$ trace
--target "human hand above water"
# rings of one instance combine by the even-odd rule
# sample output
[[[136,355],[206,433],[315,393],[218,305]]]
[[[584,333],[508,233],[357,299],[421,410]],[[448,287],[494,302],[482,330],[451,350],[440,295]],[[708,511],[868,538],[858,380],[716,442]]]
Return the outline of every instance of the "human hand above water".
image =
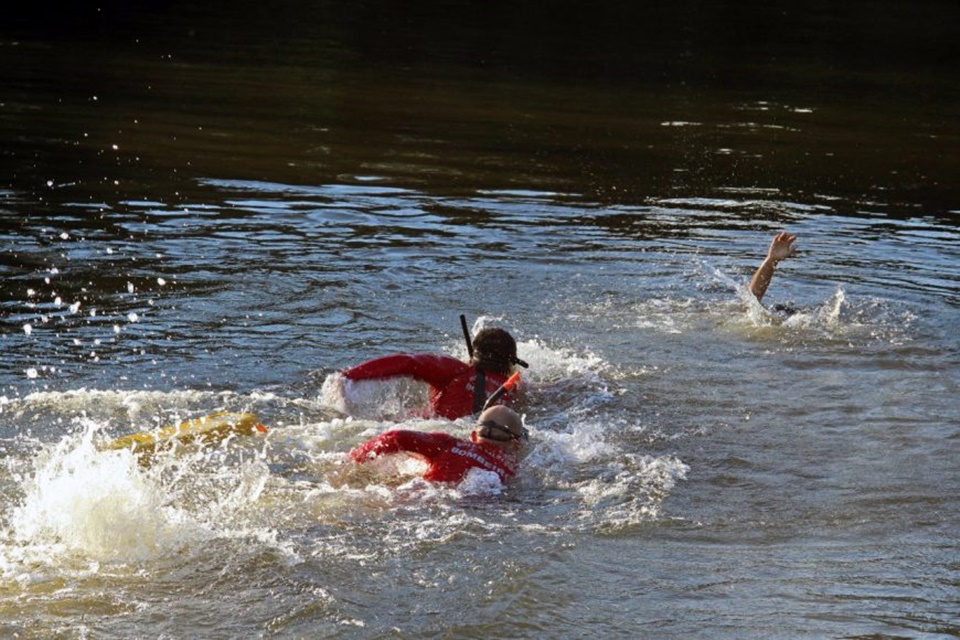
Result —
[[[781,232],[776,235],[771,242],[768,252],[767,258],[773,261],[778,262],[795,254],[796,248],[793,243],[796,239],[796,235],[785,232]]]

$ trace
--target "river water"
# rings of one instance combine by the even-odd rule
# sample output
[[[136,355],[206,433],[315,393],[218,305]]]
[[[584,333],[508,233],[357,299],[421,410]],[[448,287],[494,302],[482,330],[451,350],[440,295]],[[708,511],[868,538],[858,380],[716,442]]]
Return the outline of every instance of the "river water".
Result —
[[[960,637],[958,319],[960,304],[960,91],[956,72],[958,8],[947,2],[759,3],[682,2],[655,9],[559,6],[547,17],[529,8],[467,3],[298,3],[103,4],[98,10],[15,8],[0,29],[0,134],[0,453],[0,636],[27,638],[953,638]],[[371,435],[396,426],[468,434],[471,424],[413,417],[423,391],[410,383],[345,384],[338,370],[376,356],[411,351],[466,356],[458,315],[472,327],[503,326],[516,335],[529,391],[524,413],[533,441],[519,479],[506,487],[477,476],[454,488],[425,485],[410,460],[362,471],[343,462],[345,453]],[[101,449],[109,438],[223,410],[255,412],[269,432],[161,454],[141,465],[130,452]],[[781,264],[761,307],[744,288],[779,229],[798,234],[799,253]]]

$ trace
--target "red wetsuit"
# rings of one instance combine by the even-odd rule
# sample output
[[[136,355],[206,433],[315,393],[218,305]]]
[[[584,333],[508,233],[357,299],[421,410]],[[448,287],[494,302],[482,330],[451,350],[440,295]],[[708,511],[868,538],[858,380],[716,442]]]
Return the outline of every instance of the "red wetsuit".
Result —
[[[496,445],[462,439],[440,432],[429,433],[405,430],[392,430],[375,437],[350,452],[351,459],[361,463],[381,455],[408,453],[426,461],[429,467],[423,478],[430,481],[460,483],[470,469],[477,468],[497,473],[502,483],[514,476],[519,462],[513,455]]]
[[[405,376],[427,383],[430,387],[430,402],[433,414],[452,420],[474,414],[474,391],[477,371],[474,366],[448,356],[428,354],[400,354],[375,359],[344,371],[342,375],[351,380],[369,380]],[[485,391],[482,395],[484,401],[505,382],[508,377],[485,370]],[[499,404],[512,404],[512,396],[508,393],[500,398]]]

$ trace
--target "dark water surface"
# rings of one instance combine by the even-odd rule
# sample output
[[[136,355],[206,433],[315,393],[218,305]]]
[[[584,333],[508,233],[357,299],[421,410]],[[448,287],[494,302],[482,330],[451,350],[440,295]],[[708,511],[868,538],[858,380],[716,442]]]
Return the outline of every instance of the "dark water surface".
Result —
[[[952,2],[878,2],[681,2],[655,6],[556,4],[548,9],[497,3],[111,3],[53,11],[40,5],[7,8],[0,27],[0,496],[0,634],[13,637],[552,638],[954,638],[960,636],[957,470],[960,273],[960,83],[960,6]],[[407,350],[465,355],[458,314],[481,326],[504,325],[516,335],[531,391],[525,419],[535,439],[521,479],[506,488],[476,478],[454,489],[423,485],[400,463],[400,480],[361,474],[342,464],[343,452],[392,425],[467,434],[470,423],[405,418],[419,391],[404,384],[345,385],[337,370],[367,358]],[[100,451],[103,439],[225,409],[257,412],[270,434],[164,455],[145,468],[126,451]],[[798,233],[801,252],[781,265],[765,301],[800,310],[788,318],[763,309],[743,289],[776,230]]]

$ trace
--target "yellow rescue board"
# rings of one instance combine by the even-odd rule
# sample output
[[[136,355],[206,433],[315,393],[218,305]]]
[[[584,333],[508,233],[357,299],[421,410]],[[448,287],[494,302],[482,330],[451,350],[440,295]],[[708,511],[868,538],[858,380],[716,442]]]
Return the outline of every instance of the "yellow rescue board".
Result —
[[[198,441],[208,443],[221,441],[232,434],[247,435],[268,431],[259,421],[255,414],[243,412],[222,412],[182,422],[176,425],[167,426],[151,431],[146,431],[122,436],[106,444],[105,449],[131,449],[136,453],[152,453],[158,450],[178,444],[186,444]]]

